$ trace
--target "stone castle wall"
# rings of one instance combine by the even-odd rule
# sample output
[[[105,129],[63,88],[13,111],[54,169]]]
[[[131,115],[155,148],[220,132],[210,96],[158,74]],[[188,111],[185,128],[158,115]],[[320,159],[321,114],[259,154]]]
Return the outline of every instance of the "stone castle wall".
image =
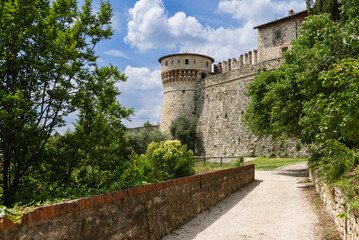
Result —
[[[250,100],[245,94],[246,90],[246,85],[253,80],[260,70],[265,70],[270,71],[279,67],[283,63],[283,58],[278,58],[251,65],[247,64],[238,69],[209,77],[199,82],[197,86],[196,103],[197,129],[197,155],[208,156],[244,156],[259,155],[268,156],[272,155],[281,156],[300,156],[305,155],[305,148],[303,148],[297,143],[288,140],[274,142],[268,138],[259,138],[252,134],[243,124],[241,119]]]
[[[169,55],[160,58],[164,93],[160,127],[161,132],[168,133],[170,124],[177,116],[184,115],[197,122],[197,155],[214,157],[227,156],[253,155],[300,156],[307,155],[307,149],[302,147],[299,143],[289,140],[273,142],[270,138],[257,138],[243,126],[241,119],[250,100],[245,94],[247,84],[253,80],[260,70],[273,70],[279,67],[283,61],[281,56],[283,52],[290,49],[290,41],[296,38],[299,30],[306,15],[306,10],[297,14],[289,10],[289,16],[255,27],[258,31],[258,49],[240,55],[238,59],[234,58],[215,64],[211,73],[211,64],[214,60],[207,56],[186,53]],[[190,74],[190,81],[183,80]]]

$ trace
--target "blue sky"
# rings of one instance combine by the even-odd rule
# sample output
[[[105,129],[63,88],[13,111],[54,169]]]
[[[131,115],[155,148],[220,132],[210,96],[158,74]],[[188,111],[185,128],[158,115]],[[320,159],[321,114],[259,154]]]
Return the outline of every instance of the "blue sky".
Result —
[[[288,15],[288,10],[292,9],[297,12],[305,9],[305,0],[137,0],[111,0],[114,16],[112,20],[112,25],[115,31],[112,39],[99,44],[96,49],[96,54],[100,56],[99,65],[106,65],[110,63],[117,66],[121,72],[125,73],[128,78],[127,83],[120,83],[118,87],[122,93],[119,97],[120,103],[129,108],[134,108],[135,112],[131,122],[125,122],[126,127],[133,127],[142,126],[147,120],[154,124],[159,123],[162,103],[162,85],[160,77],[160,65],[157,59],[164,55],[183,52],[189,52],[203,54],[213,57],[218,62],[234,57],[238,58],[240,54],[247,52],[257,47],[257,30],[253,30],[253,26]],[[93,0],[94,9],[99,7],[99,0]]]

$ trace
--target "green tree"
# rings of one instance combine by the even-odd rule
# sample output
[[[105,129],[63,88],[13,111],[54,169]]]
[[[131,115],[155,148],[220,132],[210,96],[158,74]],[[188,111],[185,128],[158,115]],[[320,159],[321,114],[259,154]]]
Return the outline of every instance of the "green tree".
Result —
[[[190,121],[187,117],[183,116],[178,116],[176,119],[171,122],[170,129],[171,134],[174,140],[175,139],[176,139],[180,141],[182,145],[187,145],[188,148],[194,152],[195,151],[196,133],[196,125],[195,121]]]
[[[131,153],[131,149],[125,136],[125,129],[122,123],[122,118],[128,115],[131,111],[126,110],[116,101],[117,91],[109,92],[109,86],[113,87],[115,82],[108,83],[108,88],[99,82],[99,86],[108,90],[104,95],[97,96],[97,94],[89,94],[90,91],[86,92],[86,96],[81,97],[83,106],[80,110],[78,123],[76,125],[75,133],[77,136],[79,148],[86,154],[86,159],[84,159],[85,167],[81,169],[80,173],[83,177],[79,179],[79,183],[90,188],[108,188],[117,183],[117,178],[125,171],[125,164],[129,159]]]
[[[292,43],[292,50],[284,54],[285,62],[280,69],[269,73],[264,73],[256,77],[255,81],[248,85],[248,95],[253,97],[247,109],[245,120],[250,128],[257,134],[298,138],[305,142],[310,143],[314,142],[322,144],[331,139],[338,140],[349,148],[357,147],[359,143],[358,138],[359,134],[357,125],[359,121],[358,94],[359,85],[358,80],[359,33],[358,1],[341,1],[341,21],[333,21],[328,14],[310,16],[304,23],[300,37]],[[349,5],[357,3],[353,7]]]
[[[104,108],[108,107],[118,119],[128,116],[131,113],[118,104],[107,101],[106,97],[109,92],[113,101],[113,95],[119,91],[113,86],[115,81],[125,81],[125,77],[113,66],[99,68],[96,63],[97,57],[94,51],[95,46],[101,41],[110,38],[113,33],[110,24],[112,10],[109,2],[101,2],[99,10],[95,14],[91,8],[91,0],[86,0],[80,10],[76,0],[2,0],[0,8],[0,134],[1,181],[4,192],[3,201],[6,206],[12,205],[24,182],[35,168],[51,136],[58,127],[64,126],[66,117],[71,113],[81,109],[86,115],[90,111],[84,102],[89,94],[101,99],[99,104]],[[109,115],[105,114],[104,119]]]
[[[328,13],[330,14],[332,19],[335,20],[339,20],[340,18],[340,3],[337,1],[339,0],[306,0],[307,8],[310,14],[317,14]]]
[[[128,139],[130,145],[135,152],[140,155],[145,153],[149,144],[152,142],[158,142],[163,141],[165,140],[165,136],[160,132],[158,128],[152,129],[154,130],[149,130],[145,128],[143,128],[139,131],[128,132],[127,131],[126,136]]]

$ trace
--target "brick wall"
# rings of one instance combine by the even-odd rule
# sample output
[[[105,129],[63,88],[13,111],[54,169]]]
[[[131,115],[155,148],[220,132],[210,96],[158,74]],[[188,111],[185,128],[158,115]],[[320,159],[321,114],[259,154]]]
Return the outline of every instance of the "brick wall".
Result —
[[[351,210],[350,206],[345,203],[344,196],[343,192],[337,187],[330,188],[323,182],[318,179],[313,171],[310,171],[310,179],[314,182],[316,190],[325,204],[326,210],[329,214],[333,220],[339,233],[340,233],[343,240],[359,240],[359,215]],[[338,215],[346,213],[348,217],[339,217]]]
[[[20,225],[16,225],[6,220],[0,225],[0,239],[38,240],[43,239],[127,239],[158,239],[182,225],[194,217],[203,210],[208,209],[244,185],[254,180],[254,165],[247,165],[241,167],[233,168],[205,174],[176,179],[117,191],[47,206],[39,207],[35,211],[24,216]]]

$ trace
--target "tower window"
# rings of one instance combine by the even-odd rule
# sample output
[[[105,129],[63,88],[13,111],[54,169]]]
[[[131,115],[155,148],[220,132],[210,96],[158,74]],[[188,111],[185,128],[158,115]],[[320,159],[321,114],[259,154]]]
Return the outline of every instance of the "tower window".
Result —
[[[277,30],[274,32],[274,39],[277,40],[281,38],[282,38],[281,29]]]
[[[168,62],[166,60],[165,65],[168,66]]]
[[[206,67],[209,67],[209,63],[207,61],[206,63]]]
[[[196,64],[196,60],[194,60],[194,64]]]
[[[185,59],[185,64],[189,64],[189,59]]]
[[[206,78],[206,74],[204,73],[201,74],[201,79],[202,79]]]
[[[180,60],[178,60],[178,63],[180,63]]]

